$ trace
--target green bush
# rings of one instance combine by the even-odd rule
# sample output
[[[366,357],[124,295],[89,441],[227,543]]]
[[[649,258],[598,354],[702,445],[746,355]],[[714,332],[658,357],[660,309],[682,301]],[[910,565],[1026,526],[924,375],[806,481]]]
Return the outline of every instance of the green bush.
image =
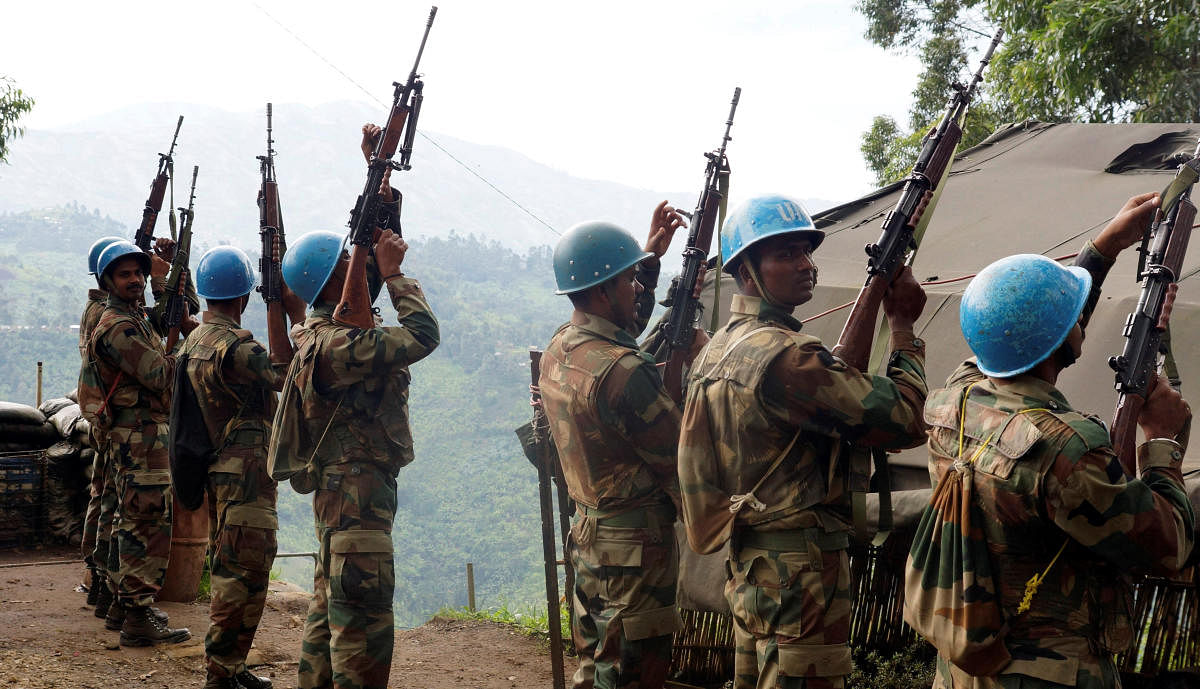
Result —
[[[877,651],[860,648],[852,649],[854,669],[846,682],[847,689],[927,689],[932,686],[935,669],[936,652],[931,645],[921,640],[917,640],[911,645],[889,656],[884,656]]]

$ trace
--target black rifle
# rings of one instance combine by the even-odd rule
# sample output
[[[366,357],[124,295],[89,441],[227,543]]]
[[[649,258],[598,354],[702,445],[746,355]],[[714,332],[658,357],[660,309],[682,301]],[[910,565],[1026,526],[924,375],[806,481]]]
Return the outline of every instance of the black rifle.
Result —
[[[261,183],[258,202],[260,214],[260,234],[262,250],[260,261],[261,285],[256,288],[268,305],[281,299],[280,288],[282,279],[280,262],[275,260],[273,254],[274,239],[278,235],[281,255],[285,247],[285,238],[279,205],[279,198],[273,159],[274,155],[272,132],[272,103],[267,103],[267,144],[266,155],[256,157],[260,164]]]
[[[159,155],[158,173],[152,183],[150,194],[145,204],[141,223],[135,234],[134,243],[140,249],[145,252],[150,252],[154,238],[154,230],[157,218],[162,206],[166,189],[169,179],[173,174],[173,153],[184,116],[180,115],[178,119],[177,126],[168,153]]]
[[[685,357],[693,342],[695,325],[700,305],[699,298],[694,296],[695,284],[701,268],[707,262],[723,196],[721,189],[721,176],[729,174],[729,167],[725,152],[741,91],[740,87],[735,87],[728,118],[719,148],[704,154],[707,159],[704,185],[691,219],[688,237],[683,253],[683,265],[680,275],[673,281],[670,292],[671,313],[664,330],[664,337],[670,352],[664,373],[664,380],[667,390],[676,401],[681,401],[683,396],[682,371]]]
[[[351,212],[349,241],[352,246],[350,263],[344,282],[341,298],[334,312],[334,320],[344,325],[366,329],[375,327],[366,280],[366,264],[369,252],[376,239],[376,229],[387,221],[380,218],[382,205],[378,197],[379,189],[388,170],[408,170],[418,119],[423,98],[423,84],[417,70],[437,9],[432,6],[414,65],[406,83],[394,82],[394,99],[387,121],[377,141],[368,163],[368,174],[364,188]],[[398,150],[399,160],[392,160]]]
[[[193,212],[196,180],[198,175],[198,166],[194,166],[188,206],[184,208],[179,208],[181,221],[180,230],[170,271],[167,278],[165,299],[161,304],[161,315],[159,321],[162,328],[168,332],[166,350],[170,352],[178,340],[181,324],[188,310],[188,303],[185,295],[186,277],[185,273],[188,269],[192,227],[194,216]]]
[[[954,152],[962,136],[960,122],[1003,34],[1002,28],[995,35],[970,83],[952,85],[955,92],[939,125],[923,142],[922,149],[905,183],[899,201],[885,219],[879,242],[865,246],[868,257],[866,282],[859,294],[833,352],[850,365],[862,371],[867,371],[875,331],[878,311],[888,287],[905,263],[910,250],[915,249],[914,235],[922,214],[943,174],[951,163]]]
[[[1116,372],[1116,388],[1119,393],[1111,434],[1112,444],[1128,474],[1136,475],[1136,448],[1137,420],[1145,403],[1151,382],[1156,375],[1176,290],[1197,210],[1190,200],[1190,192],[1200,175],[1200,144],[1192,157],[1181,164],[1175,177],[1161,195],[1161,205],[1142,242],[1138,273],[1142,286],[1136,308],[1128,317],[1124,329],[1125,344],[1121,355],[1110,358],[1109,364]]]

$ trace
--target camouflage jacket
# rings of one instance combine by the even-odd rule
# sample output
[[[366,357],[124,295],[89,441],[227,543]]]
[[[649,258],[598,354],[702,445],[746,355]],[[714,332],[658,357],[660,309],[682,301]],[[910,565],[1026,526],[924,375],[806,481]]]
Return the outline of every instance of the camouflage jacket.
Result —
[[[408,411],[410,374],[408,367],[433,352],[440,340],[439,325],[416,279],[398,275],[386,283],[400,326],[379,326],[366,330],[346,327],[333,322],[333,305],[317,303],[304,323],[293,326],[291,334],[298,347],[288,374],[299,396],[306,436],[316,445],[316,459],[319,467],[360,460],[379,463],[394,474],[414,458]]]
[[[239,328],[239,324],[223,315],[207,311],[202,314],[203,324],[188,335],[179,354],[188,356],[187,373],[192,385],[214,448],[240,445],[243,439],[264,447],[276,406],[276,390],[282,383],[282,367],[272,363],[266,348],[256,341],[250,331]]]
[[[953,469],[957,458],[974,456],[974,493],[984,516],[982,527],[990,549],[1002,609],[1011,628],[1006,642],[1015,660],[1006,671],[1074,684],[1073,659],[1040,647],[1040,643],[1070,637],[1085,639],[1093,654],[1123,651],[1133,639],[1129,622],[1131,594],[1127,572],[1171,573],[1179,568],[1192,549],[1194,517],[1184,488],[1180,467],[1183,448],[1173,441],[1155,440],[1139,447],[1140,479],[1126,476],[1110,444],[1108,432],[1100,420],[1076,412],[1054,385],[1029,375],[1020,375],[1001,385],[982,375],[971,358],[952,374],[945,387],[931,393],[925,411],[929,431],[930,471],[934,485]],[[1046,577],[1032,598],[1032,608],[1017,615],[1028,581],[1035,573]]]
[[[800,332],[801,323],[787,312],[757,298],[734,295],[729,323],[713,337],[693,364],[683,414],[679,456],[679,473],[688,535],[693,547],[712,542],[728,522],[731,496],[752,493],[763,508],[738,510],[735,524],[765,531],[820,527],[826,532],[842,532],[850,529],[849,470],[840,457],[843,443],[892,449],[916,446],[925,439],[921,410],[925,401],[924,344],[909,332],[894,332],[887,377],[865,375],[834,357],[817,338]],[[792,449],[761,487],[751,491],[789,444]]]
[[[576,311],[571,321],[557,331],[543,355],[539,385],[546,414],[571,498],[586,508],[612,514],[670,502],[679,507],[676,458],[680,413],[664,388],[653,358],[640,350],[631,333],[602,318]],[[652,285],[641,294],[653,305]],[[639,332],[648,322],[639,307]]]
[[[87,354],[96,364],[102,397],[109,394],[108,409],[114,420],[114,425],[132,427],[147,422],[166,423],[170,405],[175,359],[165,353],[162,341],[152,326],[140,304],[131,304],[110,293],[106,306],[91,336]]]

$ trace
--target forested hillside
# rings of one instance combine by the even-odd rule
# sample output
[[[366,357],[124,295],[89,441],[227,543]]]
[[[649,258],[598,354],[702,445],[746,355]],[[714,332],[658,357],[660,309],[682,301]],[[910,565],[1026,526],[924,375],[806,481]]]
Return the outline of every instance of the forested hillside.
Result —
[[[442,345],[430,358],[414,366],[411,405],[417,457],[399,476],[400,505],[395,530],[398,625],[421,624],[440,606],[466,604],[465,564],[474,562],[479,604],[534,604],[542,599],[541,556],[535,473],[522,454],[512,430],[528,419],[528,347],[544,345],[569,312],[569,301],[554,295],[549,248],[541,247],[523,255],[477,237],[452,234],[445,239],[412,240],[404,270],[421,280],[442,327]],[[118,223],[77,205],[46,210],[0,216],[0,399],[33,402],[36,360],[44,361],[46,395],[59,395],[74,387],[78,366],[76,325],[90,280],[86,273],[86,250],[95,237],[124,233]],[[309,497],[280,488],[281,551],[310,551],[316,548]],[[302,558],[279,561],[285,578],[310,586],[311,564]],[[265,332],[263,305],[255,296],[244,323],[257,333]],[[395,317],[382,299],[384,317]],[[196,259],[204,248],[197,240]]]

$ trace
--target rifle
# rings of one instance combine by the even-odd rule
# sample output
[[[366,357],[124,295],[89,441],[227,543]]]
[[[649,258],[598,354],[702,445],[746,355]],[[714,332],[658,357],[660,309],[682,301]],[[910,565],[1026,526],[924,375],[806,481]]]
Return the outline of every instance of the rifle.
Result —
[[[557,567],[558,563],[553,511],[553,499],[550,486],[555,460],[550,447],[549,423],[542,408],[535,407],[532,429],[538,464],[538,482],[547,606],[552,672],[552,686],[556,689],[564,687],[564,669],[562,661],[562,640]],[[532,386],[539,386],[541,351],[533,348],[529,351]],[[568,592],[570,591],[573,577],[570,563],[566,562]],[[540,400],[540,394],[534,393],[533,400]],[[564,546],[564,562],[566,559],[566,550]]]
[[[169,353],[173,349],[179,337],[181,324],[188,310],[187,300],[184,294],[186,283],[185,273],[188,269],[192,227],[196,180],[198,175],[198,166],[194,166],[189,200],[187,208],[180,208],[181,226],[173,260],[166,284],[166,296],[160,307],[156,304],[156,311],[160,311],[159,323],[168,333],[166,348]]]
[[[926,207],[952,161],[955,150],[962,136],[961,122],[1003,33],[1002,28],[995,35],[970,83],[953,85],[954,94],[937,128],[924,139],[921,151],[905,183],[898,203],[884,220],[879,242],[865,246],[868,260],[866,281],[858,296],[833,352],[848,364],[864,372],[868,369],[879,307],[891,283],[901,268],[909,261],[919,242],[917,228]]]
[[[1190,192],[1200,175],[1200,143],[1192,157],[1180,165],[1176,176],[1161,195],[1161,205],[1139,248],[1138,279],[1142,284],[1137,306],[1127,319],[1123,334],[1125,341],[1122,353],[1109,359],[1109,365],[1116,373],[1115,387],[1119,394],[1111,431],[1112,445],[1128,475],[1136,475],[1136,448],[1137,420],[1145,403],[1151,381],[1157,373],[1160,353],[1165,344],[1171,309],[1197,210],[1190,200]]]
[[[683,398],[682,372],[686,355],[694,339],[694,328],[700,304],[694,294],[695,284],[701,267],[707,260],[721,204],[724,199],[720,179],[731,171],[725,153],[741,90],[736,86],[721,143],[718,149],[704,154],[707,159],[704,185],[696,207],[691,217],[689,232],[683,254],[683,266],[680,274],[673,282],[670,290],[671,313],[664,330],[664,338],[670,353],[664,373],[664,383],[669,393],[678,404]]]
[[[334,321],[347,326],[366,329],[375,327],[366,280],[366,264],[369,253],[378,236],[377,226],[387,221],[379,217],[383,209],[377,193],[389,170],[411,170],[410,159],[423,97],[423,85],[417,70],[437,9],[432,6],[414,65],[406,83],[394,82],[393,102],[386,124],[379,136],[368,163],[368,174],[364,188],[351,212],[349,242],[352,246],[350,262],[343,285],[342,295],[334,313]],[[399,147],[399,162],[392,161]]]
[[[134,244],[144,252],[150,252],[153,239],[154,230],[158,214],[161,209],[168,181],[173,174],[173,152],[184,117],[180,114],[177,125],[168,153],[159,155],[158,173],[152,183],[150,194],[145,204],[141,223],[135,234]]]
[[[272,104],[268,102],[266,111],[267,115],[267,144],[266,155],[257,156],[260,166],[261,183],[258,204],[260,213],[260,235],[262,246],[260,261],[261,285],[256,288],[267,305],[280,301],[281,270],[279,262],[274,259],[274,239],[278,235],[281,253],[285,247],[285,239],[280,210],[277,183],[273,159],[274,155],[272,132]]]

